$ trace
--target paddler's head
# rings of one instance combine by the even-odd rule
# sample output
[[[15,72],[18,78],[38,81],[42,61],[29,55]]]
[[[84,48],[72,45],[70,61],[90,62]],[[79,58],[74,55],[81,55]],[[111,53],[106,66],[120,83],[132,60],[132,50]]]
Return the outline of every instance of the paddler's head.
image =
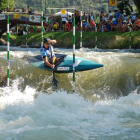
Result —
[[[43,39],[43,43],[45,48],[48,48],[50,44],[50,39],[51,38],[47,37]]]

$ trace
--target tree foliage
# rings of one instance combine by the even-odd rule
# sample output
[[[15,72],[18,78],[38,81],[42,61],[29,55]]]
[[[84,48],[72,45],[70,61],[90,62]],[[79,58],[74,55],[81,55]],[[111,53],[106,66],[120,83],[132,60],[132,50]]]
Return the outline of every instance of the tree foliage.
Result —
[[[140,0],[133,0],[136,6],[139,13],[140,16]]]
[[[14,0],[0,0],[0,12],[2,12],[5,8],[6,10],[9,4],[9,8],[13,10],[14,6]]]
[[[42,1],[43,3],[43,8],[45,13],[48,14],[53,14],[60,11],[60,9],[58,10],[51,10],[45,9],[46,7],[51,8],[59,8],[68,7],[70,8],[75,7],[77,11],[78,10],[80,11],[82,5],[83,9],[83,12],[89,13],[89,11],[96,12],[94,11],[98,12],[102,9],[104,9],[104,12],[107,13],[108,13],[108,10],[113,10],[117,7],[113,6],[110,6],[107,0],[85,0],[66,0],[68,1],[62,0],[0,0],[0,12],[4,9],[6,9],[9,1],[10,10],[11,8],[12,10],[15,6],[17,10],[18,9],[24,8],[27,9],[28,7],[28,6],[36,11],[42,12],[41,11]],[[132,1],[135,3],[139,11],[140,11],[140,0],[134,0],[129,0],[131,5],[132,5]],[[68,11],[72,12],[72,10],[70,10]]]

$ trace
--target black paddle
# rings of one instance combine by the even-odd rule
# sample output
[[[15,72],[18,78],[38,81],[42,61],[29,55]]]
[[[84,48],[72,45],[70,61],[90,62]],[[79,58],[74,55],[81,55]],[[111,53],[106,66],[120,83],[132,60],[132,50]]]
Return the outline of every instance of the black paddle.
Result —
[[[55,78],[54,69],[53,70],[53,74],[52,87],[54,88],[58,88],[59,83],[58,82]],[[52,64],[53,64],[52,49],[52,45],[51,47],[51,52]]]
[[[57,80],[56,81],[54,71],[53,69],[53,74],[52,87],[54,88],[58,88],[59,84]]]

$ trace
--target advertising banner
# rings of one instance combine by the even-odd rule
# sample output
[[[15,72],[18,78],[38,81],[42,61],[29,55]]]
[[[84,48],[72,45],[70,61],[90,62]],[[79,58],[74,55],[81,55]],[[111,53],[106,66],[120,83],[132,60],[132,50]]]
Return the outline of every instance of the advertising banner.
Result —
[[[0,14],[0,20],[4,20],[5,18],[5,14]]]
[[[117,0],[110,0],[110,6],[116,6],[117,4]]]
[[[34,22],[40,23],[41,21],[41,16],[31,15],[30,16],[29,21]]]

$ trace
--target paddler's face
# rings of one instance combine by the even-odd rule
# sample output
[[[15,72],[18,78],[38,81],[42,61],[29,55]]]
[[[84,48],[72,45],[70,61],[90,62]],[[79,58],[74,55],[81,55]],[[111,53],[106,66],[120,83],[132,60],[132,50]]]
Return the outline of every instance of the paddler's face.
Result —
[[[43,43],[45,48],[48,48],[50,43]]]

